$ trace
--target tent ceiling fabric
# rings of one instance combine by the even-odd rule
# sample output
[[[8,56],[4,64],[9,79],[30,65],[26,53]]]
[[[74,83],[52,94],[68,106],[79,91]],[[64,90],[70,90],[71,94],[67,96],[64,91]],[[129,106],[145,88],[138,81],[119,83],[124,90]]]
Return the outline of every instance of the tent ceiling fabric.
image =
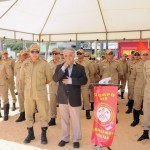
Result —
[[[4,37],[14,39],[20,39],[34,41],[40,40],[49,41],[70,41],[97,40],[120,40],[124,38],[129,39],[143,39],[150,38],[150,0],[143,0],[145,1],[137,0],[11,0],[7,1],[0,1],[0,38]]]

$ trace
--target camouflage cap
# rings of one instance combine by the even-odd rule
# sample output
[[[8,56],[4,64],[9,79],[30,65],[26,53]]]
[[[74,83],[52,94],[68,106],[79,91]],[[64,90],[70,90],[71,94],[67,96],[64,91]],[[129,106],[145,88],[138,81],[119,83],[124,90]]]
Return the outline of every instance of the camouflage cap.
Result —
[[[60,53],[60,52],[59,48],[54,48],[53,47],[52,52]]]
[[[8,54],[7,50],[2,50],[1,55]]]
[[[35,50],[40,51],[40,48],[38,44],[32,44],[30,47],[30,51]]]
[[[91,59],[92,57],[94,60],[95,56],[96,55],[91,55]]]
[[[89,52],[85,52],[84,55],[86,57],[90,57],[90,53]]]
[[[76,51],[81,53],[84,54],[84,50],[82,49],[79,49]]]
[[[106,54],[110,54],[111,52],[113,55],[113,51],[110,49],[108,50],[106,50]]]
[[[20,52],[20,56],[21,55],[27,54],[26,50],[21,50]]]

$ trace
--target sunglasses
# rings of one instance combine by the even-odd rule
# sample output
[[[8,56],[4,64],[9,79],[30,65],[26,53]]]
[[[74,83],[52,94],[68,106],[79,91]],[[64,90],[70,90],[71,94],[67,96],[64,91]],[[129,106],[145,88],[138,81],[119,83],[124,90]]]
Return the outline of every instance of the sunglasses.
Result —
[[[31,54],[35,54],[33,53],[38,54],[39,54],[39,51],[31,51]]]
[[[108,53],[110,54],[105,54],[108,55],[113,55],[113,53]]]
[[[52,55],[58,55],[60,53],[52,53]]]
[[[78,52],[77,51],[77,55],[82,55],[82,53]]]
[[[90,58],[90,60],[95,60],[95,58]]]
[[[139,53],[135,53],[134,56],[140,56],[140,54]]]

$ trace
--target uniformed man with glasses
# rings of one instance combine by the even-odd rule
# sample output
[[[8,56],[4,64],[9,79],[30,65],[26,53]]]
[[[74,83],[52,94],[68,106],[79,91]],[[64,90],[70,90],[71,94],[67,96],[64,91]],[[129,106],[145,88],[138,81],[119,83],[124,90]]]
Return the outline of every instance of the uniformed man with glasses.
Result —
[[[20,53],[20,58],[19,56],[17,63],[16,61],[15,66],[14,73],[16,77],[16,86],[18,94],[19,110],[20,114],[17,120],[15,121],[17,122],[21,122],[25,120],[25,116],[24,101],[24,84],[20,79],[20,72],[21,66],[25,60],[26,60],[28,56],[26,50],[21,50]]]
[[[90,75],[91,77],[94,73],[94,68],[89,61],[90,60],[86,60],[84,57],[84,50],[82,49],[78,49],[77,52],[77,56],[78,58],[76,62],[83,66],[84,66],[84,68],[86,73],[86,77],[87,75],[88,80],[87,84],[81,86],[81,93],[83,101],[84,107],[84,108],[86,111],[86,119],[91,119],[90,111],[91,109],[90,101],[90,97],[89,97],[90,95],[89,86],[91,82],[90,81]]]
[[[50,125],[48,126],[52,126],[56,125],[56,119],[55,121],[57,114],[57,95],[58,83],[56,83],[56,82],[52,80],[49,85],[50,101],[50,120],[48,124]],[[55,72],[55,70],[57,65],[62,63],[62,61],[60,59],[60,50],[57,48],[53,48],[52,53],[52,59],[49,63],[50,69],[52,73],[52,76]]]
[[[32,44],[30,47],[30,53],[29,51],[30,59],[29,57],[27,61],[25,61],[21,67],[20,74],[20,79],[24,82],[25,86],[24,93],[24,99],[25,99],[24,103],[25,111],[26,123],[28,132],[28,136],[25,138],[24,143],[30,143],[32,139],[33,141],[35,138],[33,128],[34,119],[33,118],[33,114],[35,111],[36,106],[37,108],[40,116],[41,126],[41,131],[42,129],[41,138],[41,144],[47,144],[48,140],[47,142],[46,132],[48,127],[48,118],[49,106],[48,99],[46,83],[47,85],[52,79],[52,75],[48,62],[41,58],[40,57],[40,49],[38,45],[36,44]]]
[[[140,58],[140,53],[136,51],[132,51],[131,54],[132,56],[133,54],[131,61],[128,62],[128,72],[127,70],[128,74],[128,100],[129,98],[128,102],[127,106],[128,104],[128,110],[127,108],[126,114],[132,113],[132,111],[134,103],[134,96],[133,98],[134,94],[134,89],[135,79],[133,73],[134,68],[135,64],[139,61],[141,57]]]
[[[111,50],[106,50],[106,60],[104,60],[104,61],[100,63],[100,73],[101,79],[102,79],[106,78],[111,77],[111,80],[108,82],[114,84],[118,84],[118,79],[119,75],[121,80],[123,77],[123,69],[121,67],[120,63],[118,61],[114,60],[114,54],[112,50],[110,49]],[[115,121],[118,123],[118,120]]]

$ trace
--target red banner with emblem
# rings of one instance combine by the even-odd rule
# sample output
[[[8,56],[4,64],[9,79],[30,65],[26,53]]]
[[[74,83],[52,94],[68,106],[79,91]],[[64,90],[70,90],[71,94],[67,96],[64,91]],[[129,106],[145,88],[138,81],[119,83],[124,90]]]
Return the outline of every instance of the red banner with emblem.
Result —
[[[95,86],[94,89],[94,118],[93,129],[92,133],[91,140],[93,144],[102,147],[107,147],[111,146],[113,140],[116,124],[117,103],[118,88],[117,86]]]

